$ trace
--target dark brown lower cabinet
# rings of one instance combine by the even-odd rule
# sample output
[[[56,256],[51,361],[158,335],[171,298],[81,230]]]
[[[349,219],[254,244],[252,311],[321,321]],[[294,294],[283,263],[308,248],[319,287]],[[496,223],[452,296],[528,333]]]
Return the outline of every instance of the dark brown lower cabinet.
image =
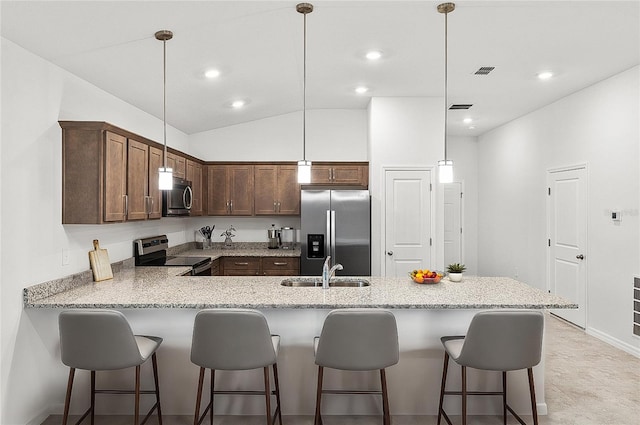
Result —
[[[267,276],[292,276],[299,275],[300,271],[300,257],[222,257],[222,275],[227,276],[256,276],[260,275]]]

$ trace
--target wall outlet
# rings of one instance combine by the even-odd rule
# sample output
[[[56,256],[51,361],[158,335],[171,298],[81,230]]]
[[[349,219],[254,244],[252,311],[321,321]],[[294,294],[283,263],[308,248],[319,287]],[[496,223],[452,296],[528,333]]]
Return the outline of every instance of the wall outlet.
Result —
[[[71,264],[70,263],[70,256],[69,249],[67,248],[62,248],[62,264],[63,266]]]

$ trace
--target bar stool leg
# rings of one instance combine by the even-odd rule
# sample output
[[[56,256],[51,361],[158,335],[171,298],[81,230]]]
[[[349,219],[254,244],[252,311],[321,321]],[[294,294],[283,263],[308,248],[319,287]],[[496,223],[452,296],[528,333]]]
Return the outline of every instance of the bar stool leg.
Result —
[[[91,384],[91,391],[90,408],[91,412],[90,421],[91,425],[94,425],[95,409],[95,393],[96,395],[95,388],[96,373],[95,371],[91,371],[91,376],[90,380]]]
[[[214,411],[214,394],[215,374],[215,370],[211,368],[210,373],[210,425],[213,425]]]
[[[280,401],[279,381],[278,376],[277,363],[274,363],[273,366],[274,381],[275,387],[275,392],[277,405],[277,409],[279,424],[282,425],[282,411]]]
[[[139,418],[140,396],[140,365],[138,365],[135,369],[135,406],[134,421],[134,425],[139,425]]]
[[[65,398],[65,404],[63,416],[63,420],[62,425],[66,425],[67,424],[70,405],[70,402],[73,384],[75,372],[75,368],[70,368],[66,395]]]
[[[536,401],[534,380],[532,368],[528,368],[527,370],[528,374],[529,385],[531,400],[532,409],[532,413],[534,424],[534,425],[538,425],[538,419]]]
[[[507,372],[503,370],[502,375],[502,386],[503,406],[503,425],[507,425]]]
[[[201,366],[200,370],[198,386],[197,394],[196,399],[196,403],[194,419],[194,425],[198,425],[199,421],[200,412],[200,408],[202,393],[203,382],[204,380],[205,368]]]
[[[383,425],[390,425],[390,418],[389,405],[387,387],[386,377],[386,373],[385,369],[380,369],[381,386],[382,390],[383,412]]]
[[[440,425],[443,411],[443,403],[445,392],[446,383],[447,375],[448,368],[449,356],[447,352],[445,352],[442,378],[439,405],[438,414],[437,425]]]
[[[269,379],[269,367],[267,366],[263,368],[264,384],[264,388],[266,409],[267,425],[272,425],[271,410],[271,391]]]
[[[157,407],[157,411],[158,421],[159,425],[162,425],[162,418],[160,398],[159,390],[159,386],[158,371],[156,354],[155,351],[152,355],[152,363],[153,371],[155,386],[155,390]]]
[[[462,425],[466,425],[467,419],[467,391],[466,372],[466,368],[465,366],[461,366],[462,376]]]
[[[315,414],[314,425],[321,425],[322,421],[320,412],[321,402],[322,389],[323,373],[323,367],[318,365],[318,380],[317,385],[316,406],[316,410]]]

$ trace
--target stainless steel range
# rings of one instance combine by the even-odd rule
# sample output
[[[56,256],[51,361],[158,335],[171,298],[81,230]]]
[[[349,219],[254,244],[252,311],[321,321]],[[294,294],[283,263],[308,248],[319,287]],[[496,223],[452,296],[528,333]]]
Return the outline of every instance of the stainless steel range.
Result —
[[[167,256],[168,240],[166,234],[152,237],[134,240],[134,257],[136,266],[143,266],[192,267],[188,275],[197,276],[210,276],[212,262],[210,257],[172,256]]]

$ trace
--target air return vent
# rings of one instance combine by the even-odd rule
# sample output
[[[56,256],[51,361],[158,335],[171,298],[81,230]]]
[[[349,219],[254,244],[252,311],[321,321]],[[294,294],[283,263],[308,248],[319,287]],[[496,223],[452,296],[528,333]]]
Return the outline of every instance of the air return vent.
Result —
[[[495,67],[485,66],[481,67],[473,74],[478,75],[487,75],[495,69]]]
[[[449,108],[449,110],[466,110],[470,109],[473,105],[471,104],[452,104]]]

